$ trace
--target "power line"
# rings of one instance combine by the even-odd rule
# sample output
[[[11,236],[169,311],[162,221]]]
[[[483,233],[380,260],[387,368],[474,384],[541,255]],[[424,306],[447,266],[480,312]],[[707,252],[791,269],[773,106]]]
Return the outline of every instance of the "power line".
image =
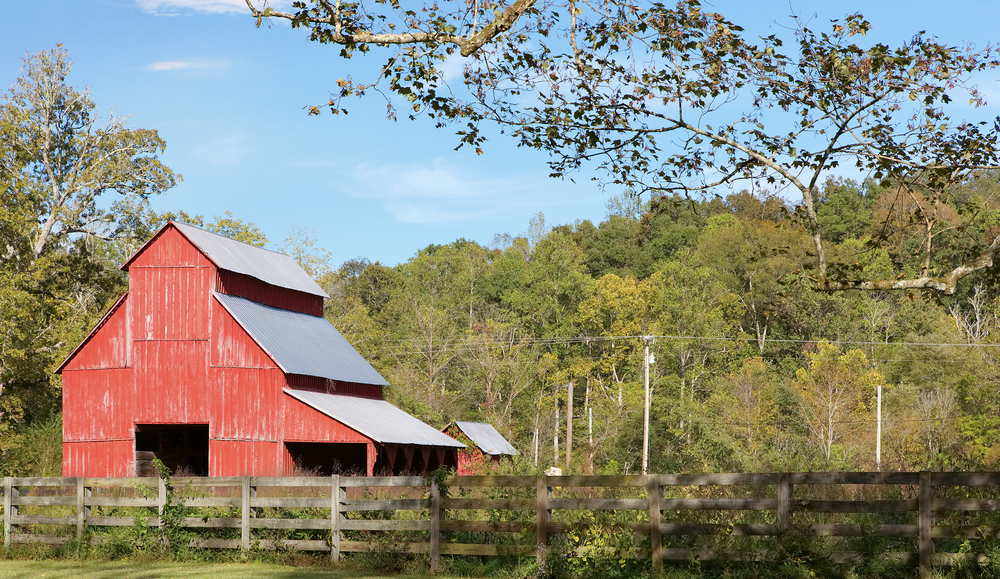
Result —
[[[432,344],[456,344],[471,348],[500,344],[523,345],[562,345],[599,342],[633,340],[640,341],[645,337],[652,337],[660,340],[730,342],[793,344],[810,344],[822,342],[844,346],[888,346],[941,347],[992,348],[1000,347],[1000,343],[994,344],[959,342],[893,342],[850,340],[833,340],[824,338],[808,339],[776,339],[770,338],[762,340],[752,337],[691,336],[644,334],[642,335],[552,337],[548,338],[522,338],[514,342],[504,339],[480,339],[466,340],[460,339],[432,340]],[[427,341],[415,338],[413,339],[385,340],[384,343],[406,345],[419,345]]]

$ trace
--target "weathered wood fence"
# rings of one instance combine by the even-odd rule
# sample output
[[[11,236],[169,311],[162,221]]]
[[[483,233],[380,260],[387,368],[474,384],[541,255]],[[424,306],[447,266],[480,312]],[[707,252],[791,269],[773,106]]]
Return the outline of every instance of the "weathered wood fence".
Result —
[[[949,564],[964,554],[935,552],[935,540],[1000,539],[1000,527],[988,513],[1000,511],[1000,473],[879,473],[831,472],[821,473],[715,474],[664,474],[629,476],[469,476],[444,478],[441,486],[426,477],[295,477],[173,478],[171,495],[164,480],[153,478],[4,478],[3,495],[4,547],[16,542],[60,543],[69,538],[99,537],[100,527],[136,525],[137,515],[147,526],[158,526],[169,511],[168,496],[203,515],[184,517],[180,524],[191,529],[229,529],[230,537],[195,538],[191,545],[203,548],[285,548],[328,552],[335,561],[343,552],[372,550],[372,534],[397,531],[395,549],[429,554],[432,568],[438,568],[441,555],[517,555],[546,557],[552,536],[599,523],[580,523],[579,511],[629,514],[622,520],[600,523],[644,537],[642,556],[652,556],[654,572],[661,570],[664,560],[761,559],[778,556],[777,551],[728,549],[725,542],[750,537],[877,537],[898,539],[905,549],[878,554],[918,566],[920,577],[928,577],[933,565]],[[310,530],[317,539],[274,539],[263,530]],[[833,562],[859,561],[866,553],[841,550],[826,553]],[[711,546],[697,545],[694,538],[714,538]],[[873,522],[872,517],[888,518],[894,522]],[[935,517],[946,518],[945,524],[935,524]],[[503,534],[513,541],[493,540]],[[870,517],[859,523],[850,517]]]

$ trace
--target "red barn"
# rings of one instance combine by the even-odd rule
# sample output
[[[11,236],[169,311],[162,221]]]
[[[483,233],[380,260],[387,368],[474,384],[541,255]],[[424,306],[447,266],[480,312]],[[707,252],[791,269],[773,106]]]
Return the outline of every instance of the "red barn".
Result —
[[[451,437],[462,442],[468,443],[465,448],[458,451],[458,463],[457,472],[458,476],[488,474],[493,466],[497,464],[504,458],[510,458],[519,453],[491,424],[485,423],[462,421],[454,421],[442,431]]]
[[[323,299],[328,296],[296,262],[286,255],[242,243],[181,223],[168,222],[120,268],[129,273],[129,289],[58,369],[63,378],[63,476],[120,477],[149,474],[152,458],[158,458],[171,468],[209,476],[275,476],[289,474],[297,466],[323,474],[338,472],[364,474],[430,471],[440,465],[457,466],[457,450],[461,444],[383,400],[382,389],[388,383],[323,317]]]

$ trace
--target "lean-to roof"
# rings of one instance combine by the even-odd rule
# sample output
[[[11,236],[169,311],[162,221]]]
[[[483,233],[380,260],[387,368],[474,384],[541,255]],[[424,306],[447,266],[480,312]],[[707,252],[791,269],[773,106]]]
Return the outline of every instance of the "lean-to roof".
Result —
[[[347,341],[325,318],[267,306],[240,297],[217,293],[213,293],[215,298],[268,354],[285,373],[319,377],[333,380],[366,384],[383,385],[389,384]]]
[[[490,424],[486,423],[462,421],[455,421],[456,426],[477,445],[479,449],[488,454],[493,455],[514,455],[518,454],[516,449]]]
[[[285,393],[379,443],[404,444],[445,447],[466,448],[464,445],[407,413],[386,401],[306,391],[285,389]]]

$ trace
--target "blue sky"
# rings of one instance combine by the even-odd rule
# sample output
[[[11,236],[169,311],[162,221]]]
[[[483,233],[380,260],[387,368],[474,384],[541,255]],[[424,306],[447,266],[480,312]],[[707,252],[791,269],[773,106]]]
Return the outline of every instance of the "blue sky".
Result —
[[[20,73],[21,57],[63,43],[76,63],[69,84],[89,88],[104,117],[114,112],[129,116],[130,126],[157,129],[168,145],[162,160],[184,176],[184,182],[153,202],[157,210],[178,209],[210,218],[228,211],[259,226],[276,246],[296,227],[314,230],[319,244],[330,252],[336,264],[357,256],[391,265],[404,261],[430,243],[447,243],[461,237],[489,245],[496,233],[524,231],[532,215],[541,210],[549,225],[604,219],[606,198],[617,190],[600,190],[586,171],[564,180],[549,179],[545,154],[516,148],[512,140],[498,136],[489,142],[482,157],[465,148],[455,151],[454,129],[436,130],[430,121],[385,120],[385,104],[377,94],[347,104],[350,115],[308,117],[303,107],[324,102],[338,79],[353,74],[358,80],[384,60],[378,53],[348,62],[339,60],[333,47],[309,42],[307,34],[278,23],[256,29],[242,0],[49,0],[43,3],[8,3],[0,43],[0,82],[6,89]],[[892,46],[925,29],[948,43],[974,42],[981,47],[996,40],[1000,3],[993,1],[892,1],[790,2],[786,0],[726,1],[705,4],[759,36],[780,32],[792,10],[824,30],[828,20],[861,10],[874,27],[873,37]],[[991,101],[986,116],[1000,114],[1000,85],[989,78],[979,84]]]

